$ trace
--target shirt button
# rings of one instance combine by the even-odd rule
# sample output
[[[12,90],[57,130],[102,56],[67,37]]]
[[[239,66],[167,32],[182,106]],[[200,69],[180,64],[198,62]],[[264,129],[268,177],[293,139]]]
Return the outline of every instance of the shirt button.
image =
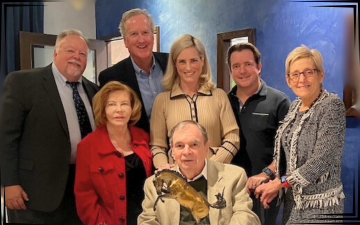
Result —
[[[124,176],[123,172],[122,174],[121,172],[118,176],[120,177],[118,178],[123,178]]]
[[[122,217],[120,218],[119,219],[120,222],[125,222],[125,218]]]
[[[104,171],[103,167],[99,167],[99,172],[103,172]]]
[[[137,146],[137,144],[135,144],[134,143],[133,148],[136,148]]]
[[[121,153],[120,152],[116,152],[116,156],[120,158],[121,158]]]
[[[122,195],[118,198],[121,200],[125,200],[125,196]]]

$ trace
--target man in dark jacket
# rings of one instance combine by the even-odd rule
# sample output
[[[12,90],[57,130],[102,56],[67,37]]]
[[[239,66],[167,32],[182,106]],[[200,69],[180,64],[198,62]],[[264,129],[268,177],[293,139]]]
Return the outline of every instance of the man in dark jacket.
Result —
[[[125,45],[129,52],[130,56],[107,69],[101,72],[99,76],[100,87],[104,86],[107,82],[115,80],[126,84],[132,88],[137,94],[142,104],[142,110],[141,117],[136,126],[142,128],[149,133],[149,120],[154,100],[157,94],[163,91],[161,81],[166,69],[168,54],[152,52],[154,41],[154,24],[151,16],[146,10],[137,8],[128,11],[123,14],[120,24],[120,32],[123,36]]]
[[[9,223],[41,224],[78,225],[82,224],[77,215],[75,204],[74,189],[76,150],[77,143],[95,128],[91,104],[92,99],[99,87],[82,76],[86,67],[88,50],[88,42],[79,30],[67,30],[59,34],[56,41],[52,64],[46,67],[12,72],[6,77],[1,108],[0,124],[1,184],[5,190],[5,204],[8,210]]]

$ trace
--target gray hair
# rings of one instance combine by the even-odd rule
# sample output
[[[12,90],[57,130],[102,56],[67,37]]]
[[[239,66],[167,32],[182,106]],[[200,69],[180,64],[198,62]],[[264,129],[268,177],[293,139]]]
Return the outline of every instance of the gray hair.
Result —
[[[169,141],[170,145],[172,145],[173,137],[173,135],[177,130],[184,129],[187,125],[192,124],[197,126],[201,132],[203,136],[204,142],[205,144],[208,140],[208,136],[206,130],[203,126],[196,122],[191,120],[185,120],[179,123],[175,126],[174,126],[170,132],[169,137]]]
[[[86,42],[88,49],[89,47],[89,41],[83,34],[80,30],[75,29],[71,29],[69,30],[65,30],[60,33],[57,37],[55,45],[55,49],[57,49],[58,48],[60,43],[66,36],[71,35],[75,35],[81,37]]]
[[[122,37],[124,37],[126,34],[126,28],[125,24],[128,19],[134,16],[141,15],[145,15],[148,19],[152,33],[154,33],[154,24],[153,20],[151,16],[147,11],[146,9],[135,8],[127,11],[122,15],[122,18],[119,25],[119,30]]]

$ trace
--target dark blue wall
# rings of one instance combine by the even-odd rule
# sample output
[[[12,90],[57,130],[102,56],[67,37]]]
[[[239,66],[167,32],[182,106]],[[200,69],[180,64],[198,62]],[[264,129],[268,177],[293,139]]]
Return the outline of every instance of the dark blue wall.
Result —
[[[284,92],[293,100],[295,96],[286,84],[284,77],[284,64],[287,54],[297,46],[304,44],[311,48],[316,48],[321,52],[324,58],[325,77],[324,86],[328,91],[335,92],[342,98],[344,67],[344,13],[351,13],[351,9],[330,7],[313,7],[317,6],[334,5],[334,3],[315,3],[293,2],[282,0],[173,0],[134,0],[130,1],[108,0],[101,0],[96,2],[96,12],[97,38],[109,35],[118,34],[118,25],[123,12],[132,8],[146,8],[152,15],[156,25],[160,25],[160,51],[168,52],[173,42],[180,34],[189,33],[200,38],[206,47],[213,73],[213,81],[216,82],[216,69],[217,59],[216,34],[229,31],[250,28],[256,28],[256,45],[262,54],[262,78],[270,85]],[[348,120],[348,127],[346,133],[346,143],[344,152],[343,175],[346,197],[346,212],[352,212],[354,175],[357,170],[357,156],[359,131],[355,128],[350,128],[356,126],[355,120]]]

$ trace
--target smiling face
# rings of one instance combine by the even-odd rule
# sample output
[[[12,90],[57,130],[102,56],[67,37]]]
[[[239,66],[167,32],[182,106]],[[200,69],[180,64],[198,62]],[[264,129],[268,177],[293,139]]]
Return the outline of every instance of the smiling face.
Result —
[[[257,90],[260,85],[260,74],[262,66],[260,62],[257,65],[254,58],[254,55],[252,51],[248,49],[244,49],[240,51],[235,51],[231,54],[230,59],[231,64],[230,67],[230,72],[233,79],[239,88],[251,90]]]
[[[152,32],[148,18],[145,15],[141,14],[129,18],[125,23],[126,30],[126,34],[124,36],[124,43],[134,61],[139,65],[141,63],[137,63],[143,60],[150,60],[152,56],[152,53],[154,41],[154,35]]]
[[[129,93],[123,90],[118,90],[120,91],[115,91],[110,93],[106,104],[105,110],[105,114],[107,121],[107,126],[118,127],[122,127],[127,126],[128,123],[131,116],[132,110],[130,95]]]
[[[286,80],[289,86],[297,96],[301,98],[303,102],[307,101],[311,102],[316,99],[321,89],[321,84],[324,78],[324,72],[315,71],[313,76],[306,78],[302,73],[300,76],[298,81],[294,81],[290,80],[289,76],[286,74]],[[300,58],[291,63],[289,69],[290,73],[299,72],[303,72],[309,70],[316,69],[314,62],[309,58]]]
[[[53,61],[60,73],[68,80],[73,82],[78,80],[82,75],[86,67],[87,63],[88,46],[83,38],[77,35],[68,35],[63,38],[55,49],[54,52]]]
[[[199,79],[201,75],[204,64],[204,61],[200,56],[196,48],[194,47],[190,47],[182,50],[178,56],[175,62],[177,71],[180,78],[180,84],[187,84],[192,85],[197,84],[199,83]]]
[[[176,162],[179,167],[182,174],[188,179],[192,179],[196,176],[201,173],[205,165],[205,159],[207,155],[210,144],[208,140],[205,144],[203,135],[197,126],[193,124],[188,124],[181,128],[180,128],[174,132],[171,145],[173,156]]]

